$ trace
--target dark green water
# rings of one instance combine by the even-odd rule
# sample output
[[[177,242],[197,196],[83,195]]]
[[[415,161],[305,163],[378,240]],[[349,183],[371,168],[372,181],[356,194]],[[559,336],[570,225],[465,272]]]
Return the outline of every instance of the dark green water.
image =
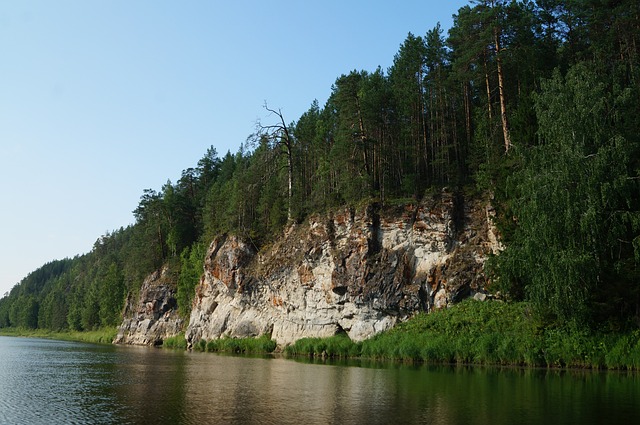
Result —
[[[367,424],[640,424],[640,374],[456,367],[356,366],[311,364],[283,359],[248,358],[145,348],[104,346],[47,340],[0,337],[0,424]]]

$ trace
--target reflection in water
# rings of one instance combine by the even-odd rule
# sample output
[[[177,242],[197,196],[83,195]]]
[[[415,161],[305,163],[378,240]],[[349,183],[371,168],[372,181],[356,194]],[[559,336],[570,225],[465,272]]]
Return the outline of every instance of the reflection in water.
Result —
[[[0,423],[21,424],[148,424],[300,424],[405,424],[419,423],[438,424],[526,424],[559,423],[567,424],[640,423],[640,374],[506,368],[409,366],[359,363],[322,365],[276,358],[253,358],[130,347],[119,347],[0,337]]]
[[[390,400],[386,397],[387,389],[376,377],[382,370],[301,364],[282,359],[264,359],[203,355],[193,353],[189,371],[189,395],[188,409],[191,414],[189,419],[192,423],[215,420],[237,423],[299,423],[304,420],[313,423],[358,423],[369,417],[368,423],[387,423],[384,419],[380,422],[375,419],[376,410],[388,411]]]
[[[308,364],[281,359],[256,359],[193,353],[189,355],[187,417],[190,423],[218,421],[229,423],[360,423],[505,424],[538,424],[550,421],[581,424],[598,423],[615,423],[616,418],[627,424],[631,417],[640,420],[640,407],[635,404],[640,392],[638,376],[615,373],[575,372],[524,369],[463,367],[414,367],[394,365],[374,368]]]
[[[112,366],[112,387],[116,395],[118,405],[127,407],[120,420],[135,423],[183,423],[185,407],[185,383],[186,375],[184,371],[186,359],[183,352],[164,352],[160,350],[143,347],[125,347],[117,352],[116,361]]]

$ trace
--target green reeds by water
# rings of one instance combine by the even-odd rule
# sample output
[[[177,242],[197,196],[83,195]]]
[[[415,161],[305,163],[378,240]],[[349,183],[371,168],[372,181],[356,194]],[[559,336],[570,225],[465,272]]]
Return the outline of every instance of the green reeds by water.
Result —
[[[358,358],[415,362],[496,365],[511,365],[543,367],[599,368],[640,370],[640,330],[611,334],[568,328],[545,328],[532,314],[525,303],[482,302],[469,300],[453,307],[428,314],[420,314],[388,331],[361,342],[352,342],[345,334],[327,338],[304,338],[285,348],[285,354],[291,356]]]
[[[284,354],[292,356],[327,357],[346,358],[361,357],[362,353],[361,348],[361,343],[353,343],[346,334],[341,334],[326,338],[303,338],[297,341],[293,344],[285,347]]]
[[[188,349],[187,348],[187,343],[184,332],[175,336],[164,339],[162,346],[164,348],[184,350]]]
[[[240,354],[263,354],[272,353],[276,348],[276,342],[271,339],[268,335],[264,335],[257,338],[232,338],[226,337],[207,341],[203,339],[194,345],[193,349],[198,351],[209,352],[222,352]]]

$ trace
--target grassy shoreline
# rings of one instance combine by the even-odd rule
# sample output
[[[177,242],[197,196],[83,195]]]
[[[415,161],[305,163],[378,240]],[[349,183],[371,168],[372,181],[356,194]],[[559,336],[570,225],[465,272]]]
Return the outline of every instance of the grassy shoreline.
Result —
[[[352,342],[346,334],[325,338],[303,338],[281,349],[284,356],[289,358],[334,359],[348,359],[436,364],[495,365],[528,367],[604,369],[640,371],[640,328],[615,332],[602,332],[544,325],[535,318],[527,304],[492,301],[482,302],[467,300],[454,307],[416,316],[388,331],[361,342]],[[265,335],[258,338],[202,340],[192,346],[194,351],[242,354],[267,354],[280,351],[275,342]],[[0,329],[0,335],[35,337],[109,344],[117,334],[117,328],[108,328],[87,332],[53,332],[44,330],[12,329]],[[163,348],[186,350],[187,346],[183,333],[164,341]]]
[[[579,329],[545,326],[535,318],[527,304],[495,301],[478,302],[470,299],[450,308],[426,314],[420,314],[388,331],[361,342],[354,342],[346,335],[338,335],[326,338],[303,338],[282,349],[282,354],[289,358],[307,358],[315,360],[333,359],[430,364],[449,364],[495,366],[537,367],[577,369],[640,370],[640,329],[618,332],[595,332],[584,329]],[[277,348],[274,342],[263,336],[259,338],[203,340],[194,345],[193,350],[207,352],[223,352],[240,354],[271,353]],[[185,336],[181,335],[165,342],[165,347],[182,349],[186,348]]]
[[[532,316],[528,306],[523,303],[507,303],[496,301],[482,302],[467,300],[451,308],[427,314],[420,314],[388,331],[361,342],[352,342],[345,334],[327,338],[304,338],[285,348],[285,355],[294,356],[352,358],[437,364],[500,365],[508,366],[626,370],[640,370],[640,329],[614,333],[594,332],[583,329],[545,327]]]
[[[111,344],[117,333],[117,328],[103,328],[91,331],[54,331],[42,329],[8,328],[0,328],[0,336],[8,336],[50,339],[93,343],[100,344]]]

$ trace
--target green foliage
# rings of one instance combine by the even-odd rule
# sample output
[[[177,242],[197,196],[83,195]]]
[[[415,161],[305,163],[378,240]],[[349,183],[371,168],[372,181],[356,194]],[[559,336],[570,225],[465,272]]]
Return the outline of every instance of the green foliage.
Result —
[[[9,327],[11,323],[9,317],[9,312],[11,305],[11,300],[8,296],[6,297],[0,298],[0,328],[5,328]]]
[[[621,369],[640,370],[640,330],[634,331],[616,338],[612,338],[601,345],[605,350],[605,363],[608,368]]]
[[[199,282],[204,270],[204,262],[206,251],[206,246],[202,243],[198,243],[189,248],[185,248],[181,255],[181,259],[180,274],[178,278],[177,298],[178,308],[180,315],[185,318],[189,317],[191,310],[192,301],[195,294],[195,287]]]
[[[60,331],[67,327],[68,306],[68,302],[63,292],[59,288],[55,288],[46,296],[41,304],[38,316],[38,328],[50,329],[56,331]]]
[[[207,352],[222,352],[238,354],[264,354],[273,352],[276,348],[276,343],[267,334],[256,338],[236,338],[224,337],[207,341],[203,339],[198,342],[193,348],[198,351]]]
[[[103,269],[98,275],[95,284],[98,288],[99,300],[99,310],[100,326],[105,327],[111,327],[119,325],[122,318],[122,314],[125,298],[125,290],[124,279],[121,271],[114,261],[105,270]]]
[[[99,313],[100,309],[100,302],[98,293],[98,289],[94,286],[90,286],[88,291],[85,296],[80,315],[81,330],[94,330],[98,328],[100,323],[100,317]]]
[[[111,344],[117,335],[117,327],[102,327],[104,328],[99,328],[92,331],[54,333],[49,334],[51,338],[76,341],[105,344]]]
[[[537,348],[534,342],[537,328],[535,319],[528,313],[525,305],[494,302],[479,303],[472,300],[464,302],[453,308],[418,316],[390,331],[379,335],[363,343],[362,352],[364,356],[385,359],[415,360],[435,362],[444,362],[536,365]]]
[[[184,332],[173,337],[170,337],[163,340],[162,347],[172,349],[185,350],[187,347],[187,343]]]
[[[293,344],[287,346],[284,351],[286,355],[293,356],[325,357],[338,358],[347,358],[360,356],[360,344],[352,342],[346,334],[340,334],[326,338],[303,338],[297,341]]]
[[[206,351],[207,340],[201,339],[195,344],[194,344],[193,348],[194,350],[203,352]]]
[[[482,302],[467,300],[451,308],[418,315],[390,330],[356,344],[343,334],[327,338],[303,338],[285,348],[285,355],[327,358],[359,358],[413,362],[503,365],[518,365],[534,367],[561,367],[584,368],[640,369],[640,344],[638,331],[598,332],[570,327],[545,327],[528,303]]]
[[[543,85],[543,92],[535,99],[542,143],[525,153],[525,166],[508,181],[511,188],[509,199],[517,227],[506,251],[497,258],[497,274],[512,293],[520,288],[539,310],[562,322],[571,321],[583,325],[596,318],[595,301],[601,297],[637,300],[640,288],[639,273],[631,245],[640,230],[638,225],[640,188],[634,166],[639,148],[618,131],[615,117],[621,114],[615,107],[619,102],[595,73],[582,64],[571,69],[565,78],[558,73]],[[627,314],[635,305],[626,307]]]
[[[9,321],[13,327],[14,326],[22,328],[33,329],[37,328],[38,320],[38,315],[39,305],[34,295],[20,295],[13,301],[9,310]]]

